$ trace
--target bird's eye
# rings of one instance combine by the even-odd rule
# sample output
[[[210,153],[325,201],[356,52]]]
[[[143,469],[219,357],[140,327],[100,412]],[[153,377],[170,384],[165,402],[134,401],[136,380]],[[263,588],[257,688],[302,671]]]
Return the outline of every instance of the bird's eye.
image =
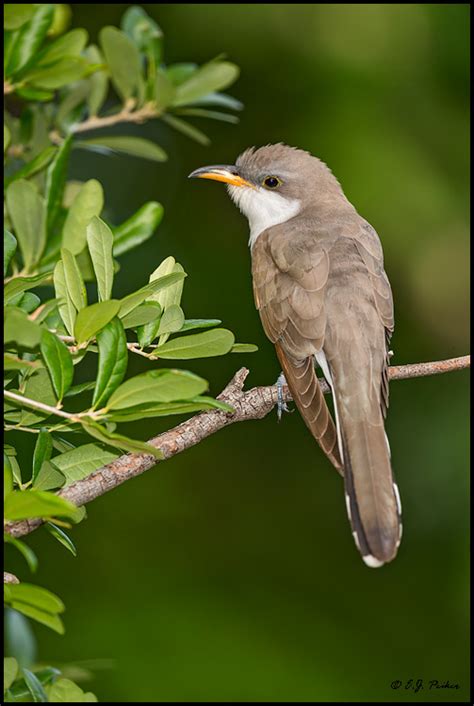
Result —
[[[267,176],[263,181],[263,185],[267,187],[272,189],[276,188],[281,185],[281,181],[278,177],[274,176]]]

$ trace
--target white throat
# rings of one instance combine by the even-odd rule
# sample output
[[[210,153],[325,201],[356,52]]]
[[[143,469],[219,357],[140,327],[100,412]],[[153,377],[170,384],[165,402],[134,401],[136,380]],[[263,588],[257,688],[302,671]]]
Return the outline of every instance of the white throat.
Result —
[[[249,245],[251,249],[260,234],[268,228],[285,222],[297,215],[300,210],[301,204],[298,199],[288,199],[275,192],[269,191],[263,188],[254,189],[249,187],[241,187],[229,185],[228,190],[231,197],[249,221],[250,231]]]

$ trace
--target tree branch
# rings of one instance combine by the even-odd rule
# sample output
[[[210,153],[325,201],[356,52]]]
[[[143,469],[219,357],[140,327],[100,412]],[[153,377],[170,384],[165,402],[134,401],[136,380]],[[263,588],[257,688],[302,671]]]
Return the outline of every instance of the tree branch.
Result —
[[[92,116],[86,120],[71,127],[71,132],[78,133],[110,126],[125,122],[141,124],[149,119],[159,117],[160,113],[152,103],[146,104],[138,110],[133,110],[134,101],[128,102],[121,111],[112,115],[100,117],[98,116]]]
[[[206,411],[196,415],[175,427],[151,439],[148,443],[161,449],[165,460],[199,443],[204,439],[223,428],[236,422],[264,418],[277,403],[278,393],[276,386],[256,387],[244,392],[243,386],[249,371],[245,368],[241,368],[217,398],[231,405],[234,409],[233,414],[217,410]],[[57,494],[79,506],[88,503],[126,481],[155,466],[157,462],[154,456],[146,454],[125,454],[95,471],[87,477],[70,485],[62,490]],[[470,367],[470,355],[448,360],[389,367],[389,380],[405,379],[439,374]],[[5,531],[16,537],[22,536],[34,530],[43,522],[39,519],[6,523]],[[283,387],[283,397],[285,401],[292,401],[288,387]],[[331,390],[325,380],[320,379],[321,388],[325,394]]]

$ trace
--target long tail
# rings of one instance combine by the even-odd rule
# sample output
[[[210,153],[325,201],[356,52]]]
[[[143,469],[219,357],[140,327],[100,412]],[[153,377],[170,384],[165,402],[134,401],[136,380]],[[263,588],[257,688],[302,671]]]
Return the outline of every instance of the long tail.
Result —
[[[307,358],[301,363],[297,363],[288,358],[278,343],[275,343],[276,352],[289,387],[296,405],[307,426],[316,440],[335,467],[342,475],[342,463],[338,447],[336,429],[319,384],[314,367],[314,360],[312,356]]]
[[[351,409],[351,398],[343,397],[336,389],[336,400],[344,466],[344,474],[347,509],[355,541],[365,563],[371,567],[379,567],[395,558],[402,535],[400,498],[397,485],[394,481],[391,467],[389,447],[384,428],[382,413],[380,407],[370,409],[370,415],[366,416],[358,410]]]

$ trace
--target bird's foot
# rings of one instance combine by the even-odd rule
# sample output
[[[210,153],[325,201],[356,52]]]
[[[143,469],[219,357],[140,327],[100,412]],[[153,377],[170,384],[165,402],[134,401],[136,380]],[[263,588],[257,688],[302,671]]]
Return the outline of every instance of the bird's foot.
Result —
[[[283,394],[283,387],[287,385],[286,379],[282,371],[279,376],[276,382],[277,390],[277,416],[279,423],[281,420],[283,412],[290,413],[294,411],[290,409],[284,399]]]

